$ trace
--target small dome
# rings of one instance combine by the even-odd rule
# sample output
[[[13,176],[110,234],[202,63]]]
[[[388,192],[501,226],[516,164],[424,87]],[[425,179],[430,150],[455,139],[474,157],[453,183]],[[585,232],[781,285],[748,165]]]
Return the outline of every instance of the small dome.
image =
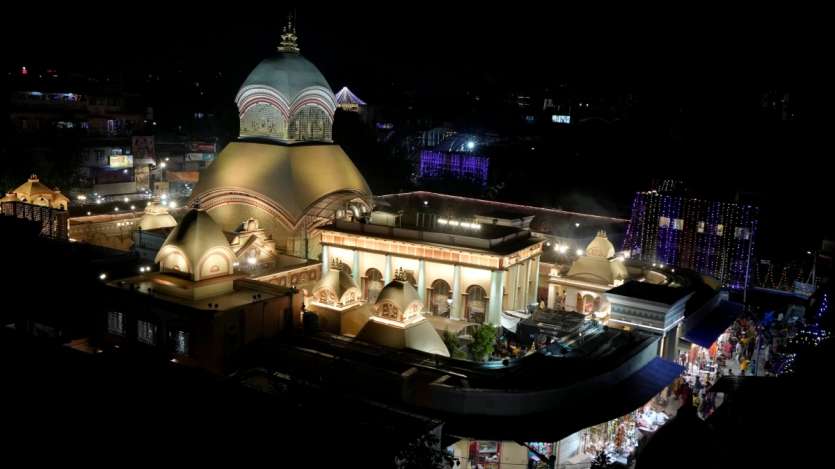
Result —
[[[346,305],[358,302],[361,297],[361,292],[351,277],[337,265],[332,265],[330,270],[324,274],[311,291],[313,297],[320,303],[334,305]]]
[[[177,224],[176,220],[169,213],[167,207],[156,200],[154,200],[146,207],[139,226],[141,230],[148,230],[164,228],[171,228],[176,226]]]
[[[614,257],[615,253],[615,249],[612,243],[608,239],[605,231],[601,230],[593,240],[589,244],[586,248],[585,253],[589,256],[606,258],[606,259]]]
[[[383,318],[398,321],[406,321],[422,312],[422,303],[414,287],[409,283],[401,279],[395,279],[385,286],[380,293],[375,304],[376,315]]]
[[[205,211],[198,209],[192,209],[185,216],[180,224],[173,229],[163,244],[155,259],[160,265],[161,271],[187,274],[192,280],[197,281],[209,278],[232,274],[234,270],[235,256],[223,231]]]

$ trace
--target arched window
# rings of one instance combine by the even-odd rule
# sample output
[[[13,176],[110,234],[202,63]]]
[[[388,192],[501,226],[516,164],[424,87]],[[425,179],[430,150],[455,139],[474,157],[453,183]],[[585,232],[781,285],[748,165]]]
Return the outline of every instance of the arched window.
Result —
[[[378,269],[371,268],[366,271],[365,286],[365,295],[370,303],[375,303],[379,294],[384,287],[382,274]]]
[[[430,303],[429,308],[433,315],[439,315],[448,317],[450,306],[448,301],[451,297],[451,289],[448,283],[442,279],[437,279],[431,284],[430,295]]]
[[[484,323],[487,307],[487,295],[485,290],[479,285],[472,285],[466,289],[466,307],[465,312],[467,320],[471,322],[480,323]]]

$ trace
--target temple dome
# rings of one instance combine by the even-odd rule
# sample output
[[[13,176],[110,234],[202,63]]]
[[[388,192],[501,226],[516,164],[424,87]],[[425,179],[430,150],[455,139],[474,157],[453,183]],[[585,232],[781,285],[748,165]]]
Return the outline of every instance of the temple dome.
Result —
[[[155,199],[148,204],[140,221],[140,229],[145,231],[150,230],[164,228],[171,228],[176,226],[177,224],[176,220],[169,214],[167,207]]]
[[[242,85],[241,90],[251,87],[262,87],[271,88],[279,92],[284,96],[290,99],[294,98],[307,88],[320,87],[330,91],[331,87],[323,75],[314,64],[298,53],[290,53],[280,52],[275,55],[261,61],[248,76]]]
[[[198,209],[192,209],[184,217],[180,224],[173,229],[166,239],[156,257],[155,262],[159,263],[161,272],[178,273],[186,275],[192,280],[199,281],[204,279],[228,275],[234,273],[235,256],[226,237],[220,227],[209,215],[206,211]]]
[[[65,196],[57,189],[51,189],[40,181],[37,175],[32,174],[27,181],[8,193],[3,198],[3,202],[12,201],[18,201],[36,205],[45,206],[58,209],[66,210],[69,204],[69,199]]]
[[[300,55],[294,27],[291,20],[285,28],[277,54],[261,61],[246,78],[235,99],[239,111],[241,139],[268,139],[288,143],[310,141],[331,142],[333,120],[337,105],[335,97],[327,81],[315,65]]]
[[[607,238],[606,232],[601,230],[597,234],[595,238],[590,242],[586,248],[585,253],[589,256],[606,258],[607,259],[615,256],[615,249],[612,243]]]
[[[361,292],[351,277],[338,265],[332,265],[329,271],[323,275],[319,282],[315,285],[311,291],[313,298],[320,303],[329,305],[342,306],[353,304],[359,302],[361,297]]]
[[[601,230],[587,247],[584,255],[575,260],[566,276],[569,279],[604,285],[611,285],[624,280],[628,277],[628,272],[622,258],[615,258],[615,248],[607,238],[605,232]]]

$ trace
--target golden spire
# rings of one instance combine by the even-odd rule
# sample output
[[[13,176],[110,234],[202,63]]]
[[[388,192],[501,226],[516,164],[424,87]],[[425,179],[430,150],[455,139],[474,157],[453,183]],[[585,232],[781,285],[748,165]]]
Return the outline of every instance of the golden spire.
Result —
[[[278,52],[291,53],[299,54],[300,50],[297,43],[298,38],[296,34],[295,23],[293,14],[288,14],[287,25],[283,27],[283,32],[281,36],[281,41],[278,47]]]

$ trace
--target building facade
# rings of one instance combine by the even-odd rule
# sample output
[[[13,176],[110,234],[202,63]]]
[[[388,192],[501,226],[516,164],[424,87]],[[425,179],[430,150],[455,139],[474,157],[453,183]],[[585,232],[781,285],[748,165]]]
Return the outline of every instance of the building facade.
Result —
[[[758,206],[696,198],[665,191],[638,192],[633,202],[631,218],[624,241],[624,250],[628,250],[633,258],[645,262],[687,268],[716,278],[725,286],[735,289],[745,288],[749,283],[749,273],[752,268],[752,258],[758,223]]]

